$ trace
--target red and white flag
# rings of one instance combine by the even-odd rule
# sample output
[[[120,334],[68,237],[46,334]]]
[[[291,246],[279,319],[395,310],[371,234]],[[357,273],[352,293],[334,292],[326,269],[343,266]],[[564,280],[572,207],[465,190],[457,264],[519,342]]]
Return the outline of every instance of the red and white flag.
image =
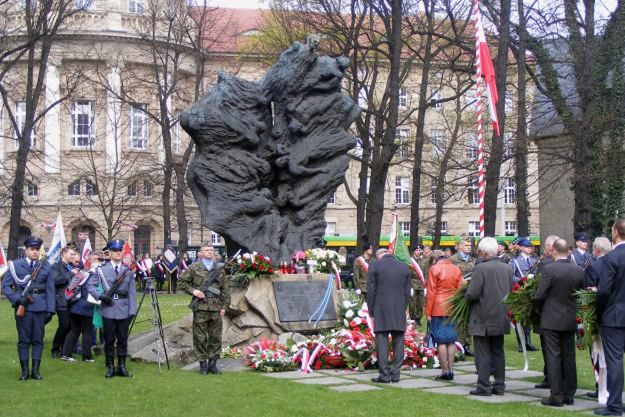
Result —
[[[92,248],[89,237],[87,235],[87,237],[84,244],[83,250],[81,255],[81,259],[83,263],[85,271],[89,271],[91,266],[88,259],[90,254],[92,253]]]
[[[487,87],[489,115],[495,131],[498,136],[500,135],[499,127],[496,109],[496,104],[498,100],[498,96],[495,78],[495,71],[488,46],[486,40],[478,7],[476,2],[476,14],[475,19],[476,23],[476,63],[478,74],[481,74]],[[476,99],[480,100],[479,95]]]
[[[130,268],[131,270],[136,271],[136,267],[135,260],[131,246],[128,241],[126,241],[123,248],[122,253],[122,263],[126,266]]]
[[[0,242],[0,277],[5,273],[8,268],[8,264],[5,253],[3,245]]]

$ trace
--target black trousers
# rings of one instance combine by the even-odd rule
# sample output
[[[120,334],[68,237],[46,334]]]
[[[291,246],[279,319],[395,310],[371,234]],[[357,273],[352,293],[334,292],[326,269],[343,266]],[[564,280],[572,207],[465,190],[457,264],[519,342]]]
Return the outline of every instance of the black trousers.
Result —
[[[128,331],[130,320],[126,319],[117,320],[115,319],[103,318],[104,345],[105,356],[109,357],[113,357],[116,351],[118,357],[127,356],[127,349]]]
[[[505,366],[504,339],[504,335],[490,336],[479,336],[473,335],[474,347],[474,358],[478,376],[477,385],[477,389],[486,392],[490,392],[494,390],[501,392],[505,391]],[[494,376],[494,382],[491,387],[490,378],[491,372]]]
[[[543,353],[543,360],[544,364],[543,369],[543,374],[544,376],[543,381],[548,384],[550,384],[550,382],[547,367],[547,361],[544,354],[546,351],[545,343],[545,339],[541,329],[541,333],[539,334],[540,340],[541,349]],[[590,352],[591,354],[592,356],[592,352]]]
[[[84,359],[91,359],[92,335],[93,323],[92,325],[93,318],[90,316],[86,316],[70,313],[70,317],[71,329],[64,343],[62,353],[65,356],[71,356],[73,351],[74,345],[81,334],[82,334],[82,354]]]
[[[395,381],[399,380],[401,367],[403,362],[404,354],[404,331],[375,331],[376,345],[376,350],[379,368],[379,379],[387,381],[391,380]],[[389,345],[388,340],[390,334],[392,341],[393,362],[390,368],[388,364],[389,350]]]
[[[69,312],[66,310],[60,310],[56,312],[58,319],[58,326],[52,342],[52,352],[60,352],[63,347],[65,340],[71,329],[71,325],[69,316]]]
[[[29,352],[34,360],[41,360],[44,345],[43,341],[45,332],[45,323],[47,312],[29,312],[28,309],[23,317],[15,317],[18,336],[17,348],[20,361],[29,359]]]
[[[606,406],[612,411],[619,412],[623,412],[622,395],[624,385],[623,362],[623,354],[625,351],[625,328],[601,326],[600,332],[602,343],[604,348],[607,373],[607,387],[609,395]]]
[[[558,402],[565,400],[573,399],[577,386],[575,347],[575,331],[559,331],[547,329],[543,329],[545,364],[546,362],[551,388],[551,399]]]

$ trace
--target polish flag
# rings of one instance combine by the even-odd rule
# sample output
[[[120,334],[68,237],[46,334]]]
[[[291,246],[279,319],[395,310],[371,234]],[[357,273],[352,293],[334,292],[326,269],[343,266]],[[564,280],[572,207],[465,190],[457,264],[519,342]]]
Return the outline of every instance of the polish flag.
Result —
[[[88,259],[89,256],[92,252],[92,248],[89,237],[87,235],[87,237],[84,244],[83,250],[81,255],[81,259],[83,263],[85,271],[89,271],[91,266]]]
[[[4,275],[4,274],[8,268],[8,264],[5,253],[3,245],[0,243],[0,276]]]
[[[490,53],[486,40],[479,11],[476,12],[476,43],[478,48],[476,52],[477,56],[476,62],[476,66],[479,66],[478,70],[486,83],[488,96],[489,110],[489,114],[495,131],[498,136],[500,135],[499,127],[496,109],[496,104],[498,100],[498,96],[495,78],[495,72]]]
[[[136,271],[136,265],[132,249],[128,241],[126,241],[123,248],[122,253],[122,263],[133,271]]]

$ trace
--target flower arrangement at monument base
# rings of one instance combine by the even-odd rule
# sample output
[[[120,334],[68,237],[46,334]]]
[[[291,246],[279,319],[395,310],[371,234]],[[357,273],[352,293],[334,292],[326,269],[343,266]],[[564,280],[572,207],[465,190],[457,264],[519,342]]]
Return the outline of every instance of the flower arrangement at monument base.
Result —
[[[440,363],[438,357],[438,353],[437,349],[427,347],[423,339],[424,335],[417,332],[413,324],[409,324],[406,330],[404,342],[404,364],[412,367],[413,368],[440,368]]]
[[[339,269],[343,265],[345,265],[346,261],[345,257],[339,255],[336,251],[318,248],[306,250],[306,255],[307,259],[314,262],[316,271],[320,273],[332,273]]]
[[[220,358],[227,358],[234,359],[243,357],[244,352],[241,348],[237,347],[232,347],[228,346],[223,348],[222,347],[220,354]]]
[[[353,296],[343,301],[343,302],[339,307],[338,318],[339,316],[339,328],[343,328],[351,330],[358,331],[362,333],[371,335],[373,327],[367,310],[362,299],[355,296]]]
[[[292,370],[296,369],[296,365],[293,361],[292,355],[289,354],[287,347],[278,343],[277,341],[269,339],[261,339],[245,348],[244,359],[244,363],[256,370],[264,372],[278,372]]]
[[[251,253],[245,253],[242,255],[238,255],[236,260],[237,264],[234,268],[233,281],[237,286],[244,286],[253,280],[267,278],[271,277],[274,273],[270,258],[260,255],[256,252]]]

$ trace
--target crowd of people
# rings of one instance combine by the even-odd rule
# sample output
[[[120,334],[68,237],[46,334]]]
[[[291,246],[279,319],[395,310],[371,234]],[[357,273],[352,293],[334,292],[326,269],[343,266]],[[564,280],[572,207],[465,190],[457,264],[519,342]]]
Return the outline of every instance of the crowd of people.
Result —
[[[508,308],[503,300],[517,282],[541,274],[533,301],[542,314],[532,330],[539,335],[544,359],[544,379],[536,387],[550,390],[549,398],[542,400],[542,405],[557,407],[573,405],[577,384],[575,351],[577,326],[575,291],[586,287],[597,291],[596,313],[606,361],[608,398],[606,408],[595,411],[596,415],[622,415],[623,356],[625,346],[625,219],[618,219],[613,223],[611,240],[605,237],[596,237],[589,248],[591,238],[585,233],[575,233],[573,246],[556,235],[546,237],[541,256],[537,257],[528,238],[517,238],[508,249],[505,242],[486,237],[480,240],[474,254],[469,240],[461,240],[454,255],[420,245],[411,248],[414,266],[410,268],[395,258],[385,249],[379,249],[374,256],[372,245],[365,243],[362,254],[354,261],[354,280],[357,292],[365,298],[373,321],[379,365],[379,375],[371,380],[379,384],[399,381],[403,344],[407,308],[411,319],[420,326],[423,314],[427,320],[427,328],[438,349],[441,371],[437,379],[452,380],[457,342],[461,344],[466,355],[474,357],[477,373],[477,384],[471,395],[482,396],[505,395],[505,379],[504,335],[510,332]],[[468,330],[466,334],[449,320],[450,309],[449,300],[463,284],[467,284],[466,297],[470,310]],[[537,350],[530,338],[532,328],[516,328],[519,352]],[[393,364],[388,364],[388,337],[392,338]],[[585,393],[588,397],[597,398],[597,391]],[[471,338],[475,350],[470,349]]]

